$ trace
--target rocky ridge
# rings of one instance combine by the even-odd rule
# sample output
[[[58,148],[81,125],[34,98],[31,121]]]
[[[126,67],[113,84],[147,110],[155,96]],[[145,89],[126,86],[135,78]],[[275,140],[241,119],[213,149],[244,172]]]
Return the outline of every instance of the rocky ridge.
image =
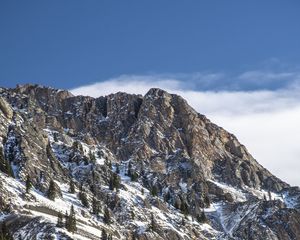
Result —
[[[1,148],[0,159],[2,163],[0,208],[3,210],[0,219],[8,228],[14,239],[99,239],[105,229],[114,239],[300,239],[300,188],[290,186],[274,176],[257,162],[235,136],[212,123],[204,116],[198,113],[181,97],[158,89],[150,89],[145,96],[119,93],[97,98],[74,96],[69,92],[35,85],[25,85],[10,89],[0,88],[0,108]],[[78,229],[76,234],[71,234],[64,228],[55,226],[58,213],[69,211],[71,204],[75,207]],[[50,181],[54,181],[57,196],[54,201],[47,199]],[[26,193],[26,179],[29,175],[33,186],[32,190]],[[97,200],[101,206],[99,212],[94,213],[93,204]],[[76,193],[69,193],[69,183],[74,181]],[[111,217],[109,224],[105,222],[105,209]],[[86,196],[88,205],[82,201],[82,191]],[[10,165],[12,174],[4,167]],[[111,187],[114,182],[118,182],[117,187]]]

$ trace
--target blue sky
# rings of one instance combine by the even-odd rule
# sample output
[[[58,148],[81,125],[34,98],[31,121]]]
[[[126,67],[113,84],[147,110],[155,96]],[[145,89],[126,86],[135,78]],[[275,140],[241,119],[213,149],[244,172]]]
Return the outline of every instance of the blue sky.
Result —
[[[124,74],[137,75],[154,74],[168,74],[215,73],[238,74],[255,69],[269,69],[274,63],[278,72],[278,62],[295,68],[300,61],[299,41],[300,37],[300,2],[295,0],[287,1],[280,0],[250,1],[231,0],[227,1],[208,0],[200,1],[146,1],[142,0],[130,1],[79,1],[75,0],[53,1],[14,1],[2,0],[0,6],[0,85],[11,87],[19,83],[31,82],[62,88],[72,88],[89,83],[103,81]],[[282,86],[276,82],[252,86],[238,82],[239,88],[249,90],[257,88],[276,88]],[[227,85],[228,81],[222,80],[215,85],[211,84],[205,88],[220,88],[220,83]],[[203,89],[201,82],[193,85],[198,89]]]
[[[299,0],[257,0],[245,1],[237,0],[219,1],[215,0],[161,1],[134,0],[130,1],[98,0],[81,1],[73,0],[31,1],[1,0],[0,5],[0,86],[9,87],[24,83],[33,83],[60,88],[69,89],[76,95],[82,94],[96,97],[119,91],[144,94],[152,87],[159,87],[181,95],[199,112],[206,115],[214,122],[235,134],[259,162],[277,176],[294,185],[300,186],[299,170],[300,166],[300,126],[300,4]]]

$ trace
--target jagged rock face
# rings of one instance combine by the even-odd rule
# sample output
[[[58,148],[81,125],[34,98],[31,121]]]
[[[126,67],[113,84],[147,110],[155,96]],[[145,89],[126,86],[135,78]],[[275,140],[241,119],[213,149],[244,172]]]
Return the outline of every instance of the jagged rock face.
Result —
[[[257,163],[244,146],[239,143],[235,136],[212,123],[204,116],[198,113],[181,97],[158,89],[150,89],[145,96],[119,93],[97,98],[74,96],[66,91],[32,85],[26,85],[11,89],[0,89],[0,122],[3,157],[10,162],[16,178],[23,182],[29,174],[35,188],[46,194],[51,178],[61,183],[67,183],[73,179],[78,187],[82,184],[90,196],[97,199],[109,207],[114,216],[115,229],[110,229],[116,237],[131,236],[130,230],[140,239],[214,239],[218,238],[239,239],[299,239],[299,219],[300,193],[298,188],[291,188]],[[218,207],[220,203],[225,204],[214,212],[207,214],[212,230],[208,232],[188,219],[181,225],[169,216],[166,221],[172,222],[173,227],[158,227],[156,231],[136,230],[137,224],[124,224],[124,219],[130,219],[130,208],[136,208],[141,214],[137,216],[139,221],[149,222],[151,206],[167,214],[173,214],[177,207],[183,212],[196,219],[201,215],[202,209],[206,209],[213,205]],[[119,166],[122,174],[129,169],[139,177],[136,183],[121,183],[122,192],[118,195],[106,189]],[[133,188],[138,189],[135,192],[145,188],[159,197],[137,197],[140,207],[128,203],[120,196]],[[262,196],[269,191],[281,196],[282,206],[278,203],[271,205]],[[223,215],[230,219],[236,218],[237,211],[244,216],[234,227],[221,220]],[[49,230],[45,236],[51,236],[54,229],[50,226],[44,228]],[[105,164],[100,163],[103,159],[113,165],[112,169]],[[5,194],[1,200],[7,205],[8,199]],[[37,224],[34,219],[29,221],[27,226]],[[254,213],[249,217],[247,211],[251,208]],[[82,216],[90,216],[84,210]],[[62,198],[68,193],[62,192]],[[259,222],[253,223],[254,217]]]
[[[36,118],[41,128],[51,127],[57,130],[68,129],[70,133],[83,138],[91,143],[103,143],[114,153],[119,160],[136,159],[155,159],[160,158],[164,160],[167,156],[176,154],[177,152],[193,161],[201,169],[204,177],[211,178],[215,175],[222,174],[221,179],[228,178],[227,182],[238,186],[245,185],[252,187],[273,187],[277,192],[287,185],[274,177],[259,165],[233,135],[218,127],[190,107],[185,100],[178,96],[170,94],[159,89],[151,89],[144,97],[137,95],[131,95],[124,93],[118,93],[96,99],[89,97],[75,97],[65,91],[59,91],[52,89],[30,86],[18,87],[14,92],[27,96],[25,102],[29,102],[34,107],[32,115]],[[19,106],[24,103],[12,103]],[[35,112],[41,113],[36,116]]]

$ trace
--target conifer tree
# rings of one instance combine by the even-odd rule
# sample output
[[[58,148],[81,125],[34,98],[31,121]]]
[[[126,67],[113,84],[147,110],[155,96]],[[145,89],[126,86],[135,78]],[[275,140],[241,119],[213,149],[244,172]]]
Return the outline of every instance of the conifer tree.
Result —
[[[3,151],[3,150],[0,146],[0,171],[1,171],[7,174],[12,177],[14,177],[14,174],[9,160],[4,158]]]
[[[88,165],[89,163],[89,159],[87,157],[83,156],[84,165]]]
[[[90,187],[90,190],[94,195],[96,191],[96,187],[95,184],[92,184],[88,187]]]
[[[113,191],[114,189],[114,182],[112,178],[112,176],[109,181],[109,190]]]
[[[119,174],[120,173],[120,169],[119,164],[116,164],[116,173]]]
[[[63,215],[60,211],[57,216],[57,225],[55,226],[62,228],[64,226],[63,221]]]
[[[156,231],[157,229],[156,223],[154,217],[153,213],[151,213],[151,217],[150,228],[152,231]]]
[[[7,173],[10,177],[14,178],[15,177],[14,174],[12,167],[9,161],[7,159],[6,163]]]
[[[115,173],[112,173],[112,175],[109,182],[109,189],[113,191],[114,189],[118,190],[120,187],[121,181],[119,175]]]
[[[121,179],[119,175],[115,173],[114,174],[114,185],[116,190],[118,190],[120,188],[121,184]]]
[[[3,222],[2,225],[0,232],[0,240],[13,240],[13,239],[10,233],[7,228],[6,222]]]
[[[137,181],[137,180],[139,176],[137,172],[133,171],[132,170],[130,177],[131,177],[131,181]]]
[[[1,146],[0,149],[0,171],[1,171],[5,173],[7,173],[6,170],[6,163],[5,159],[3,155],[3,150]]]
[[[169,191],[164,195],[164,201],[168,203],[170,201],[171,197],[171,195]]]
[[[174,206],[176,209],[180,209],[181,206],[180,205],[178,200],[175,200],[174,205]]]
[[[76,192],[75,188],[75,184],[73,180],[71,178],[69,188],[69,192],[73,194]]]
[[[79,194],[79,199],[80,199],[83,206],[87,208],[89,208],[90,204],[89,206],[89,202],[86,194],[84,191],[80,191]]]
[[[31,180],[29,175],[27,175],[26,181],[25,186],[26,184],[26,193],[30,193],[29,192],[32,187],[32,185]]]
[[[131,160],[128,165],[128,169],[127,174],[130,178],[131,177],[132,171],[132,165]]]
[[[66,211],[64,216],[65,220],[65,228],[68,229],[69,229],[69,216],[67,211]]]
[[[131,240],[136,240],[136,235],[133,231],[132,235]]]
[[[181,225],[184,226],[185,226],[185,218],[182,218]]]
[[[74,140],[72,147],[74,151],[78,151],[83,152],[83,148],[81,143],[80,142],[76,140],[75,142]]]
[[[268,190],[268,194],[269,200],[270,202],[272,200],[272,196],[270,190]]]
[[[107,159],[109,158],[105,158],[105,164],[110,170],[112,168],[112,164],[110,160]]]
[[[204,197],[204,202],[206,206],[210,206],[210,204],[211,202],[209,197],[206,193]]]
[[[157,196],[158,194],[158,190],[156,186],[157,185],[153,185],[151,188],[151,195],[153,196]]]
[[[207,222],[207,218],[203,209],[202,212],[198,215],[197,219],[199,223],[203,223]]]
[[[92,203],[92,210],[93,214],[98,215],[100,212],[100,204],[98,200],[94,197],[93,196]]]
[[[49,188],[47,194],[47,196],[49,199],[54,201],[56,197],[56,193],[55,184],[53,180],[51,179],[49,184]]]
[[[105,229],[102,229],[101,238],[101,240],[108,240],[108,237]]]
[[[68,217],[68,226],[67,230],[72,233],[75,233],[77,231],[76,222],[76,218],[74,208],[74,207],[72,204],[70,211],[70,213]]]
[[[58,142],[58,133],[56,132],[55,131],[53,135],[54,141],[54,142]]]
[[[104,223],[109,224],[111,223],[111,217],[109,209],[106,207],[104,210]]]
[[[187,203],[185,202],[187,201],[182,201],[180,208],[181,212],[185,215],[188,215],[189,212]]]
[[[94,153],[91,152],[91,149],[89,152],[89,158],[92,163],[95,163],[96,162],[96,158]]]
[[[131,219],[134,220],[135,218],[135,216],[134,209],[131,209]]]

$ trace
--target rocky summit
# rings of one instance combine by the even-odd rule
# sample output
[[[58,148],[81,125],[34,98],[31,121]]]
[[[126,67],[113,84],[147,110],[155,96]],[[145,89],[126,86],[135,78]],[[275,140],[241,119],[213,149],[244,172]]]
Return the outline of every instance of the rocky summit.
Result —
[[[0,88],[0,239],[50,239],[101,239],[178,240],[201,239],[237,239],[270,240],[300,239],[300,191],[298,187],[292,187],[279,179],[259,164],[233,134],[214,124],[203,115],[198,113],[181,97],[156,88],[151,89],[144,96],[124,93],[120,92],[97,98],[85,96],[74,96],[70,92],[36,85],[20,85],[13,89]]]

